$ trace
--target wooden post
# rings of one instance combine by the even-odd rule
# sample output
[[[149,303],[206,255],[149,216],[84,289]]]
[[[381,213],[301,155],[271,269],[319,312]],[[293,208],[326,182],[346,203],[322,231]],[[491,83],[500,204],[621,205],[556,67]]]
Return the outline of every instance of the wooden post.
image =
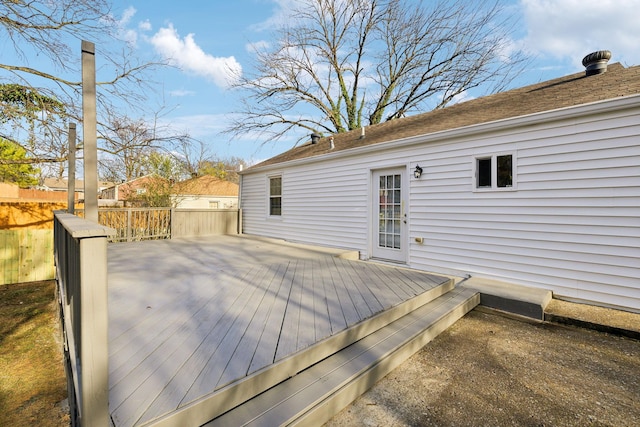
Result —
[[[108,314],[107,261],[107,238],[88,238],[80,240],[81,309],[80,319],[81,323],[80,356],[82,370],[81,425],[85,426],[108,427],[110,418],[108,404],[109,383],[108,378]]]
[[[68,200],[67,212],[74,215],[75,203],[75,171],[76,129],[76,123],[69,123],[68,130]]]
[[[65,353],[67,362],[70,389],[71,425],[82,427],[107,427],[111,426],[108,403],[109,386],[108,375],[108,293],[107,262],[107,238],[115,234],[113,230],[82,218],[58,210],[54,215],[54,230],[56,273],[60,298]]]
[[[132,241],[132,208],[127,208],[127,226],[126,237],[127,237],[126,241],[128,242]]]
[[[83,106],[83,122],[84,180],[85,219],[98,224],[97,182],[98,184],[97,171],[97,145],[96,90],[95,61],[95,47],[94,43],[83,40],[81,45],[82,53],[82,84]]]

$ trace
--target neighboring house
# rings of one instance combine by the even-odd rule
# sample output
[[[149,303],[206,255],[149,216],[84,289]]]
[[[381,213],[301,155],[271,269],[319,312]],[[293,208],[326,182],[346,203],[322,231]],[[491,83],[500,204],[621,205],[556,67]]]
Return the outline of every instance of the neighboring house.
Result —
[[[469,101],[438,110],[324,138],[314,135],[311,143],[292,149],[242,172],[241,199],[243,233],[359,250],[361,259],[387,260],[417,269],[446,274],[484,277],[551,290],[564,299],[588,301],[640,311],[640,66],[625,67],[600,61],[607,72],[597,74],[581,73]],[[587,56],[601,59],[604,55],[598,53]]]
[[[100,205],[117,205],[121,206],[126,204],[141,196],[145,195],[148,192],[168,192],[169,186],[169,181],[160,177],[152,175],[146,175],[135,179],[118,184],[114,184],[101,190],[100,195]]]
[[[44,178],[41,184],[36,187],[37,190],[59,192],[67,192],[68,188],[68,179]],[[84,199],[84,181],[76,179],[74,185],[75,185],[74,189],[76,198],[81,200]],[[113,185],[113,184],[107,181],[98,181],[98,193],[100,194],[102,190]]]
[[[67,193],[68,187],[68,179],[44,178],[41,184],[35,187],[38,190],[44,191],[63,192]],[[84,182],[81,180],[75,180],[74,187],[76,198],[81,200],[84,199]]]
[[[205,175],[177,183],[173,187],[172,196],[173,204],[176,208],[219,209],[237,209],[239,188],[238,184],[222,180],[209,175]]]

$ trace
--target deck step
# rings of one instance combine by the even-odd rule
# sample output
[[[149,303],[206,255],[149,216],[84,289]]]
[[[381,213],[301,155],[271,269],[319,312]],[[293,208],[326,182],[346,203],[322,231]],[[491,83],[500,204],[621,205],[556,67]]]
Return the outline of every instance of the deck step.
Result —
[[[480,303],[480,296],[475,289],[456,288],[383,327],[316,364],[206,424],[206,426],[244,426],[321,425],[345,407],[443,331]]]
[[[551,291],[544,289],[534,288],[501,281],[483,278],[472,277],[461,284],[460,286],[477,290],[481,296],[481,300],[480,305],[510,313],[539,320],[544,320],[544,313],[546,307],[552,299],[553,295]]]
[[[158,427],[168,427],[188,425],[201,425],[239,406],[244,407],[245,402],[303,371],[345,348],[352,347],[354,343],[403,318],[417,309],[446,295],[455,287],[454,280],[444,280],[427,291],[379,313],[349,328],[335,334],[290,356],[277,361],[273,364],[198,400],[175,411],[168,415],[140,424]]]

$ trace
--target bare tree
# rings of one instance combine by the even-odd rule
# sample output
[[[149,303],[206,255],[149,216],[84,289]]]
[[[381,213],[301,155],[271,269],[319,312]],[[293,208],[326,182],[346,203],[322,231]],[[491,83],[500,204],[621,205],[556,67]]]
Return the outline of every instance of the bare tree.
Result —
[[[66,162],[65,138],[56,137],[66,133],[66,126],[70,121],[81,122],[82,118],[81,108],[80,53],[80,40],[89,40],[95,43],[98,62],[98,112],[122,110],[123,106],[139,104],[144,98],[144,90],[149,81],[145,72],[161,64],[136,62],[136,56],[131,54],[131,47],[124,41],[119,40],[117,24],[111,14],[111,3],[106,0],[41,0],[21,1],[1,0],[0,5],[0,32],[4,33],[5,53],[12,51],[14,57],[18,59],[19,64],[0,63],[0,84],[5,82],[46,99],[50,99],[63,106],[53,115],[41,109],[40,114],[27,117],[17,114],[7,118],[0,129],[1,136],[22,146],[28,152],[29,162]],[[39,67],[31,67],[32,58],[37,58]]]
[[[174,153],[177,159],[180,163],[187,176],[194,176],[200,173],[202,168],[212,157],[209,146],[206,145],[203,141],[195,140],[189,140],[184,138],[176,145]]]
[[[219,179],[235,183],[239,183],[239,177],[238,172],[248,165],[244,160],[238,157],[233,156],[228,158],[216,158],[204,161],[201,164],[198,173],[200,175],[211,175],[216,177]]]
[[[256,132],[267,141],[277,140],[292,132],[306,138],[309,132],[337,133],[445,106],[470,89],[480,87],[491,93],[504,89],[528,62],[522,52],[510,51],[509,36],[511,18],[506,15],[498,0],[470,2],[463,0],[443,0],[431,2],[412,2],[400,0],[305,0],[300,2],[288,23],[277,30],[277,45],[256,51],[255,72],[241,77],[236,87],[247,92],[234,121],[225,131],[234,136]]]
[[[183,153],[192,153],[198,146],[202,147],[186,133],[177,133],[165,125],[160,124],[160,116],[157,112],[152,121],[141,119],[132,119],[126,116],[110,115],[108,122],[102,124],[100,138],[100,149],[104,155],[100,161],[101,176],[105,179],[113,181],[128,181],[143,175],[152,174],[164,175],[158,171],[169,168],[174,176],[166,176],[166,178],[179,178],[184,172]]]

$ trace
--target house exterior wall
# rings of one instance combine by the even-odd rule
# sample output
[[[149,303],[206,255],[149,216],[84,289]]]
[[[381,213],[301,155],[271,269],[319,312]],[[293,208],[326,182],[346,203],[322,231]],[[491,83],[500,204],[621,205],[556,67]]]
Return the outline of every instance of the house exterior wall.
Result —
[[[242,189],[243,226],[245,233],[359,250],[363,259],[370,258],[372,219],[371,170],[400,165],[410,176],[417,163],[425,170],[421,179],[409,178],[408,225],[408,267],[441,273],[487,277],[552,290],[559,296],[640,310],[640,97],[630,97],[449,131],[344,153],[257,169],[244,175]],[[514,156],[514,187],[482,192],[475,189],[474,166],[477,157],[511,152]],[[282,174],[282,218],[268,217],[268,176]]]

